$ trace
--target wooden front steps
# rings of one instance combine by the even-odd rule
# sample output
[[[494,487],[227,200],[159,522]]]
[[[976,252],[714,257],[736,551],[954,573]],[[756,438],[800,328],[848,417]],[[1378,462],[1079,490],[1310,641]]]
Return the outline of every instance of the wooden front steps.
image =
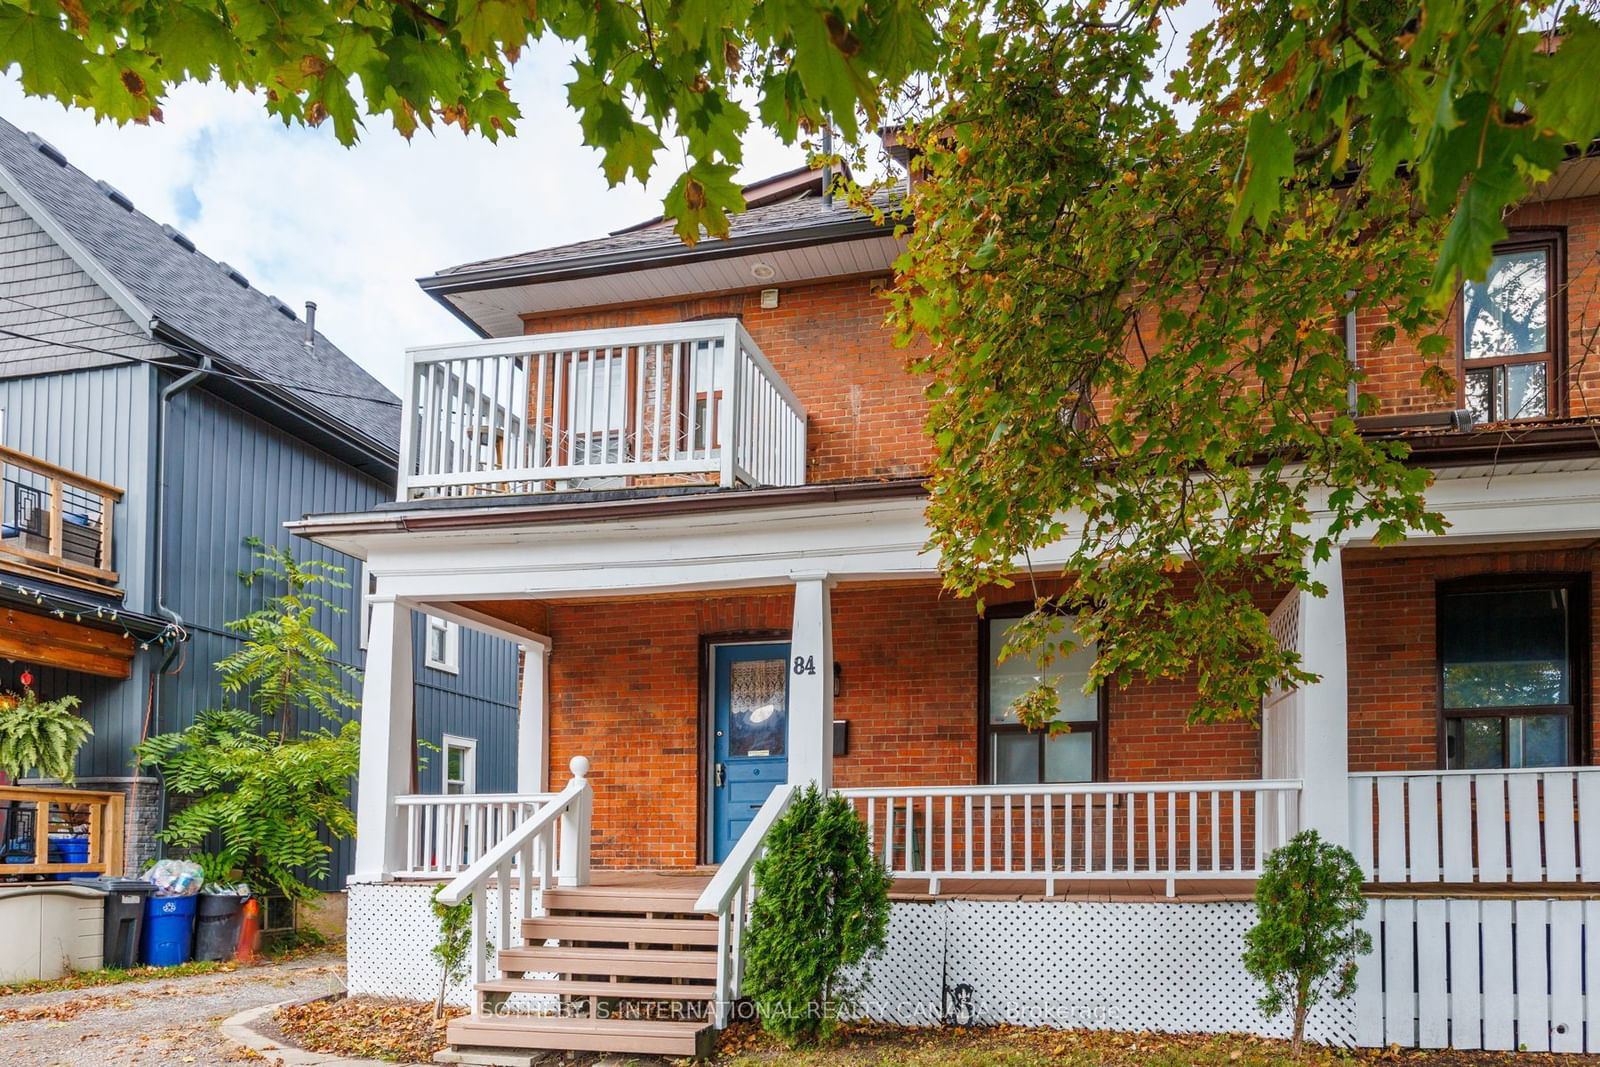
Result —
[[[543,893],[543,914],[521,922],[522,945],[499,950],[497,957],[501,978],[477,984],[474,994],[479,1012],[449,1022],[447,1033],[451,1046],[514,1050],[602,1051],[673,1056],[705,1056],[711,1051],[718,934],[715,918],[693,912],[699,885],[606,886],[548,889]],[[518,993],[559,997],[560,1009],[547,1015],[504,1010],[507,999]]]

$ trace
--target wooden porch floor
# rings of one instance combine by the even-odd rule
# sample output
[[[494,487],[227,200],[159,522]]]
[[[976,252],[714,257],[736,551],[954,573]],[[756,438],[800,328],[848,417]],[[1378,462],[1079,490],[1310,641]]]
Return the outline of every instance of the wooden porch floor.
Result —
[[[1102,902],[1185,902],[1187,903],[1254,900],[1253,880],[1178,880],[1173,897],[1168,897],[1165,879],[1116,879],[1058,882],[1054,896],[1045,897],[1040,879],[984,879],[942,878],[938,894],[929,894],[927,879],[896,879],[890,890],[891,899],[899,901],[923,901],[946,899],[1009,901],[1024,900],[1076,900]],[[716,868],[705,866],[693,868],[641,870],[597,870],[592,873],[593,885],[642,889],[701,890],[714,874]]]

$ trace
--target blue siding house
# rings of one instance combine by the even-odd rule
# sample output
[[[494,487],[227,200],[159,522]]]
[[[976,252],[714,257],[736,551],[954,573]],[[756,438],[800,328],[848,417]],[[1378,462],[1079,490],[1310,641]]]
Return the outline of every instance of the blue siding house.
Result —
[[[159,780],[135,771],[129,751],[143,736],[184,728],[197,711],[223,702],[212,664],[238,646],[226,624],[256,607],[264,593],[238,579],[253,564],[247,536],[346,566],[350,588],[336,594],[346,612],[322,620],[349,665],[362,664],[360,562],[288,535],[281,524],[311,513],[364,511],[394,497],[401,402],[314,328],[314,304],[301,313],[253,287],[240,272],[203,254],[180,232],[144,216],[114,187],[78,171],[51,144],[0,119],[0,691],[16,689],[26,671],[42,696],[77,695],[95,733],[79,756],[78,785],[128,794],[127,864],[134,869],[160,850],[154,839],[165,805]],[[519,651],[513,643],[421,617],[415,631],[417,740],[456,747],[425,761],[416,791],[513,792]],[[339,888],[350,867],[347,842],[339,847],[328,888]]]

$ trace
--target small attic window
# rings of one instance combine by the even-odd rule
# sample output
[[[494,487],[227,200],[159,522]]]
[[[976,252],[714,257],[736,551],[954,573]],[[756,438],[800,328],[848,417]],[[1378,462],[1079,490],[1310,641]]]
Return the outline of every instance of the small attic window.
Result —
[[[65,155],[53,145],[35,133],[29,132],[27,136],[28,140],[40,153],[60,166],[66,166],[68,161]]]
[[[99,180],[95,183],[107,197],[111,201],[126,210],[131,212],[134,208],[133,201],[109,183],[103,180]]]
[[[218,264],[230,279],[243,288],[249,288],[249,283],[247,278],[235,268],[224,262]]]
[[[164,234],[176,244],[190,253],[197,251],[195,244],[184,234],[169,224],[163,224],[161,228]]]
[[[271,297],[270,300],[274,308],[281,314],[292,321],[298,321],[296,314],[287,304],[277,297]]]

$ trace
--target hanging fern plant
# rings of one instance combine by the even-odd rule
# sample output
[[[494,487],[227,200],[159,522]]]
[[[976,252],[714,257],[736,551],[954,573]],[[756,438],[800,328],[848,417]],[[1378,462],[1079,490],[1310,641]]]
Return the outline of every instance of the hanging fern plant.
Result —
[[[32,688],[24,688],[20,694],[0,694],[0,769],[13,781],[32,770],[43,777],[54,778],[70,784],[74,780],[75,755],[93,732],[89,722],[73,712],[80,702],[76,696],[66,696],[53,700],[41,700]]]

